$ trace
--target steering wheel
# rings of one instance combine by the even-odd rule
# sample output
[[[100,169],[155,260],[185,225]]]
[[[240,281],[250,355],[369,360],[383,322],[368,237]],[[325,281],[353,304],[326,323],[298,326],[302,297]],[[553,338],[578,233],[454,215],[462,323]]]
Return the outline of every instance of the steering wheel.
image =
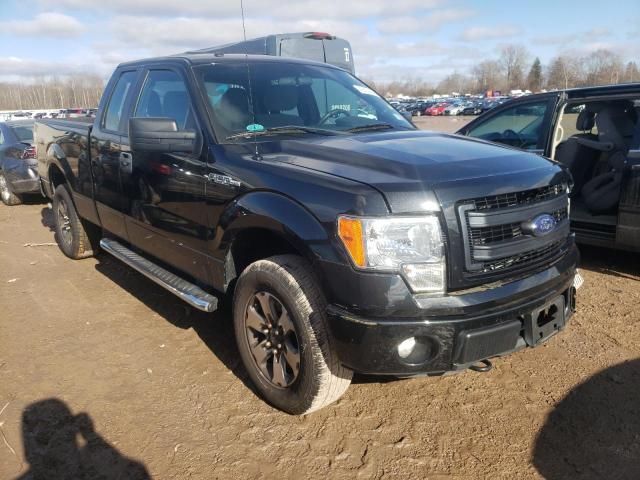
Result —
[[[321,125],[325,124],[328,120],[334,117],[336,117],[336,118],[340,115],[351,116],[350,112],[344,109],[338,108],[336,108],[331,110],[321,117],[318,124]]]
[[[524,142],[522,138],[518,133],[511,129],[507,129],[502,133],[503,138],[511,140],[511,139],[516,140],[522,145]]]

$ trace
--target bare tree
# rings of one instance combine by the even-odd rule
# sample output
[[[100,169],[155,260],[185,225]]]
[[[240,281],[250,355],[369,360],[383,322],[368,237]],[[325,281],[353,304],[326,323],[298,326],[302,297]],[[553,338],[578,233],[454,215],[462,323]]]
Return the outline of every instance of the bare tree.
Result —
[[[636,82],[640,81],[640,71],[636,62],[630,61],[626,64],[624,75],[622,81],[627,83]]]
[[[500,88],[500,72],[501,68],[499,63],[494,60],[484,60],[472,68],[472,76],[474,80],[474,90],[480,92]]]
[[[522,45],[509,44],[502,47],[500,51],[499,63],[503,70],[506,82],[505,87],[509,89],[518,88],[522,87],[524,76],[524,69],[530,56],[528,50]]]
[[[29,83],[0,83],[0,110],[56,109],[61,108],[89,108],[97,106],[101,96],[104,85],[103,79],[96,75],[73,76],[63,80],[54,77],[46,79],[41,77],[35,79]]]

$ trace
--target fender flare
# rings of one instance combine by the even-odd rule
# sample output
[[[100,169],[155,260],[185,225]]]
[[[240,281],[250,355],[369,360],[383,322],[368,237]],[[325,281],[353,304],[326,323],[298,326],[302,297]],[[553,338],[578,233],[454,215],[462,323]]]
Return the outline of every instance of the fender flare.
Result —
[[[282,194],[269,191],[258,191],[249,193],[233,201],[221,215],[218,225],[218,234],[214,242],[219,258],[228,258],[233,242],[241,232],[251,228],[266,230],[276,234],[286,241],[309,262],[313,264],[320,260],[335,262],[344,262],[335,246],[331,234],[315,215],[300,203]]]

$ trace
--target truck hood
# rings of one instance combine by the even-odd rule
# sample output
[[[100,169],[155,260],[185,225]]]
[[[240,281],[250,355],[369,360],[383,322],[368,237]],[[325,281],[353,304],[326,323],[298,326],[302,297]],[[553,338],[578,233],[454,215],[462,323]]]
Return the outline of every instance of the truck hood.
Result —
[[[382,193],[392,213],[409,213],[440,210],[459,200],[540,187],[556,181],[568,181],[568,176],[559,165],[540,156],[466,137],[419,131],[395,131],[380,133],[310,138],[263,143],[264,161],[279,161],[334,175],[369,185]]]

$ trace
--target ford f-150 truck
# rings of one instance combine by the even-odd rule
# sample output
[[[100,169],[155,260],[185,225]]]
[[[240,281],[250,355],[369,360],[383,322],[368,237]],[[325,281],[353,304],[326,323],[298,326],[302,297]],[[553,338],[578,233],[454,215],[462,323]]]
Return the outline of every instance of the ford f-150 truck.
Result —
[[[492,367],[489,359],[543,342],[563,328],[574,312],[577,251],[568,221],[571,177],[563,167],[539,156],[469,138],[419,131],[373,91],[348,72],[326,64],[276,57],[224,54],[187,54],[121,64],[108,83],[93,126],[73,121],[37,121],[35,131],[39,171],[46,194],[52,197],[57,241],[64,254],[73,259],[87,257],[101,248],[198,309],[213,312],[221,298],[231,300],[238,352],[254,384],[269,403],[291,414],[307,413],[337,400],[347,389],[354,371],[404,377]]]

